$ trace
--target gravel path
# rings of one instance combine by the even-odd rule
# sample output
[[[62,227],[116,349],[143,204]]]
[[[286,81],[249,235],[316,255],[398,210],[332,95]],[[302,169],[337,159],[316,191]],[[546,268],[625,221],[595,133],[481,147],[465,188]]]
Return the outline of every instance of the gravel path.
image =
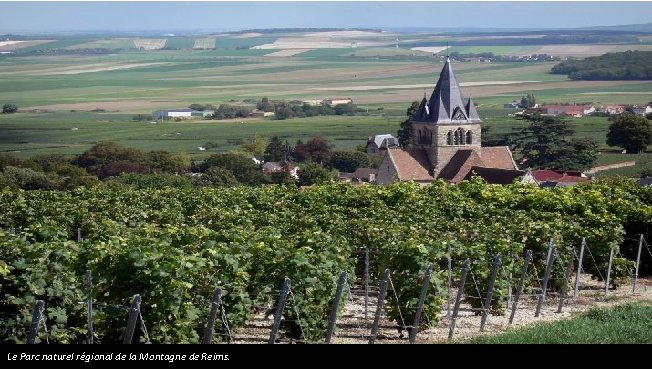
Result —
[[[524,295],[521,299],[512,325],[508,324],[510,310],[505,308],[505,315],[499,316],[489,315],[484,332],[480,332],[481,316],[475,313],[468,304],[462,303],[457,321],[453,342],[462,342],[480,335],[490,335],[539,323],[569,318],[594,307],[607,307],[637,301],[652,304],[652,278],[640,279],[637,285],[637,294],[632,294],[632,283],[620,285],[617,290],[610,290],[605,297],[604,284],[590,279],[588,275],[582,275],[578,296],[573,298],[571,290],[561,313],[557,313],[559,298],[554,292],[547,297],[539,317],[535,318],[534,314],[537,302],[535,295]],[[367,344],[373,321],[377,299],[373,291],[370,296],[366,320],[364,309],[364,293],[354,290],[337,322],[337,330],[331,341],[335,344]],[[273,318],[260,315],[237,333],[235,343],[267,343]],[[398,325],[382,316],[376,341],[377,344],[408,344],[408,332],[399,333]],[[435,327],[419,332],[416,343],[446,343],[451,320],[446,317],[445,306],[439,321]],[[285,343],[280,338],[276,343]],[[392,303],[390,298],[385,304]],[[451,295],[455,296],[456,290]],[[425,315],[423,319],[429,319]]]

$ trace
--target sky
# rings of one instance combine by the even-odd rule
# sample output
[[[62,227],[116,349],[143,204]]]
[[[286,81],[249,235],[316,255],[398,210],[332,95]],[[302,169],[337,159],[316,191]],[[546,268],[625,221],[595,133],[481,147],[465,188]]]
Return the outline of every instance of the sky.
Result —
[[[504,2],[482,1],[377,1],[199,1],[74,1],[70,2],[50,1],[0,1],[0,33],[16,32],[31,33],[50,33],[70,31],[109,31],[126,32],[164,30],[174,31],[193,30],[218,31],[260,28],[293,28],[316,27],[351,28],[400,28],[404,27],[467,28],[567,28],[648,23],[652,22],[652,1],[613,2],[607,1],[510,1]]]

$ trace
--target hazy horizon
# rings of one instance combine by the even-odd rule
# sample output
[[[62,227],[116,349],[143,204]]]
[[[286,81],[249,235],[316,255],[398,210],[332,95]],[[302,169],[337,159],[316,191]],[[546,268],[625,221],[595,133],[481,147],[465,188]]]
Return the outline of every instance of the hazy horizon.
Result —
[[[123,1],[37,2],[0,2],[0,13],[3,19],[0,25],[0,33],[113,32],[119,33],[165,31],[230,31],[248,29],[295,28],[376,28],[389,29],[412,28],[447,28],[466,29],[471,28],[556,29],[639,24],[652,22],[652,2],[647,1],[629,2],[602,2],[586,1],[572,2],[550,1],[546,2],[514,1],[505,2],[437,1],[400,2],[380,1],[347,2],[337,1],[301,2],[270,1],[266,2],[244,1],[219,2],[215,1],[193,2],[164,1],[127,2]]]

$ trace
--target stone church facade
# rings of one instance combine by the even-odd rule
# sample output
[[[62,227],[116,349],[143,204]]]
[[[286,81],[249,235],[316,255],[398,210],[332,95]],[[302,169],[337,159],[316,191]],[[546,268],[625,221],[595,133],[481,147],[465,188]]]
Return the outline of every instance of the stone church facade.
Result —
[[[458,82],[454,74],[450,60],[447,60],[442,70],[438,81],[429,99],[425,95],[411,120],[413,133],[413,147],[407,149],[389,148],[379,168],[377,183],[388,184],[397,181],[413,181],[421,183],[428,183],[440,178],[452,183],[458,183],[466,177],[473,167],[492,168],[507,170],[519,170],[508,147],[481,147],[481,120],[471,98],[465,100]]]

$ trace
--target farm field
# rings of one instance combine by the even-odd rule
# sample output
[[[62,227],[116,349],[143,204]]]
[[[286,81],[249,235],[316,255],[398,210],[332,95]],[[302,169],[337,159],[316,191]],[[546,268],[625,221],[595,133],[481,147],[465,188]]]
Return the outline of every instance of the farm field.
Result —
[[[351,149],[365,141],[367,136],[380,133],[395,133],[409,103],[431,92],[444,61],[427,53],[414,52],[410,47],[448,41],[469,43],[481,38],[415,33],[400,35],[400,48],[394,46],[396,34],[389,32],[327,32],[263,34],[259,33],[221,34],[206,36],[66,38],[47,40],[29,40],[1,46],[7,48],[17,44],[14,55],[0,55],[0,103],[13,103],[19,106],[20,114],[0,117],[0,150],[24,157],[40,153],[79,153],[100,140],[112,140],[133,147],[188,152],[197,157],[207,154],[197,152],[197,147],[209,140],[217,142],[219,150],[234,148],[227,141],[253,135],[278,135],[291,141],[319,135],[331,138],[338,149]],[[547,73],[555,63],[487,63],[457,62],[453,65],[466,97],[473,97],[492,133],[506,132],[519,124],[501,106],[528,93],[534,93],[538,103],[589,102],[596,104],[645,103],[652,100],[652,81],[569,81],[566,76]],[[155,124],[131,122],[134,114],[148,114],[157,109],[184,108],[193,103],[218,105],[224,103],[240,104],[265,97],[284,100],[323,99],[341,96],[351,97],[358,106],[369,109],[370,117],[319,117],[284,121],[253,120],[243,124],[236,122],[190,122]],[[648,50],[647,41],[633,45],[503,45],[459,45],[450,49],[459,52],[491,52],[507,56],[559,50],[581,57],[607,48]],[[595,138],[604,150],[605,119],[583,118],[570,120],[580,136]],[[110,50],[97,55],[74,52],[84,48]],[[58,48],[72,53],[40,52]]]

